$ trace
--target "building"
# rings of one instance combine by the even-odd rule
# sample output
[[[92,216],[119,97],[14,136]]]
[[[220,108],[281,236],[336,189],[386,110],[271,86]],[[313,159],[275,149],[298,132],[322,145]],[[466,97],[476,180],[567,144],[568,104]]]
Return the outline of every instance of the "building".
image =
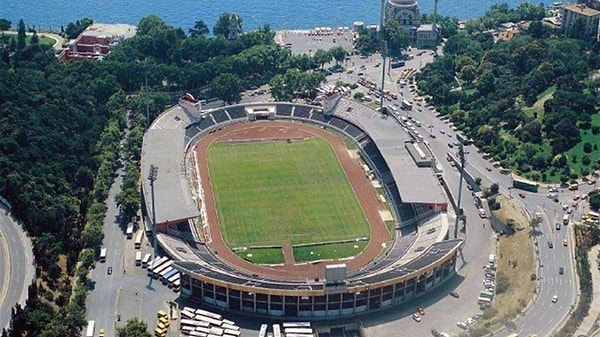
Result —
[[[577,36],[588,38],[592,38],[598,40],[598,26],[600,22],[600,12],[583,4],[571,4],[563,6],[560,30],[564,33],[568,33],[578,20],[583,21],[584,31],[582,32],[578,32]]]
[[[420,19],[420,11],[416,0],[387,0],[385,7],[385,21],[395,20],[399,22],[400,26],[409,32],[410,43],[418,48],[431,48],[437,46],[439,37],[439,26],[436,24],[421,24]]]
[[[125,24],[105,24],[93,23],[74,40],[69,41],[68,46],[60,53],[58,57],[60,61],[73,60],[99,60],[107,56],[112,48],[125,39],[136,35],[136,27]]]

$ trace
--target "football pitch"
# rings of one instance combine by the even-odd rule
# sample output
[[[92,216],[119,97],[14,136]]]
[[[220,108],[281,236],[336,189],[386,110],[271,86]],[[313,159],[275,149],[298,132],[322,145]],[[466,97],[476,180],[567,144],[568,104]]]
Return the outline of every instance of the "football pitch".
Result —
[[[279,246],[286,242],[293,245],[322,243],[368,237],[370,233],[369,225],[342,167],[331,145],[323,139],[314,137],[305,140],[239,143],[229,143],[217,142],[210,145],[207,151],[207,158],[212,188],[215,198],[221,232],[225,241],[230,248],[244,247]]]

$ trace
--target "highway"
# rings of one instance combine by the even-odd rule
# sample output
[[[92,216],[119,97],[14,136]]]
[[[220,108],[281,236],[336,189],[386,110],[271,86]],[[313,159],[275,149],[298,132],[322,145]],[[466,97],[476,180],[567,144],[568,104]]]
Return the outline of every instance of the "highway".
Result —
[[[31,242],[20,225],[15,222],[8,212],[6,207],[0,202],[0,261],[1,265],[0,272],[0,328],[8,327],[10,323],[12,308],[19,302],[23,308],[25,302],[28,288],[35,276],[35,271],[34,260]]]
[[[517,327],[512,331],[502,330],[496,335],[502,337],[514,332],[520,335],[537,334],[541,336],[549,336],[569,314],[575,302],[577,288],[572,256],[571,226],[561,226],[561,230],[556,230],[555,223],[562,223],[563,204],[571,204],[573,195],[586,193],[594,188],[584,185],[580,185],[581,190],[573,192],[564,189],[559,192],[559,203],[547,198],[548,190],[546,186],[540,187],[539,194],[511,189],[512,180],[510,175],[501,174],[491,160],[486,160],[474,145],[465,146],[467,162],[466,168],[473,176],[482,178],[482,184],[498,183],[501,193],[513,198],[517,202],[532,216],[537,212],[541,213],[543,222],[539,227],[535,237],[536,245],[536,256],[539,260],[539,295],[532,295],[533,301],[525,313],[515,321]],[[481,220],[482,226],[476,225],[480,220],[470,192],[463,183],[462,206],[467,216],[467,233],[460,233],[466,240],[463,252],[464,264],[458,264],[458,274],[462,278],[456,289],[461,295],[458,306],[455,300],[441,297],[435,294],[430,295],[436,300],[420,299],[424,304],[430,306],[425,309],[436,317],[436,330],[457,333],[463,331],[456,327],[456,323],[479,311],[476,304],[482,278],[481,267],[486,263],[485,255],[493,250],[492,233],[490,226],[484,226],[485,221]],[[423,125],[416,130],[422,135],[444,170],[444,177],[454,197],[458,198],[458,182],[459,172],[446,161],[447,152],[454,155],[458,152],[456,133],[451,124],[438,118],[432,108],[426,106],[424,101],[414,101],[416,94],[408,85],[401,87],[395,82],[403,68],[390,70],[390,76],[385,76],[385,88],[399,94],[399,99],[385,104],[398,104],[403,97],[413,102],[413,108],[410,112],[399,110],[399,114],[410,115]],[[415,324],[410,317],[410,310],[404,310],[398,320],[384,325],[386,330],[392,328],[406,334],[430,334],[431,324]],[[373,66],[381,61],[375,57],[362,60],[352,56],[352,62],[355,68],[360,67],[360,63],[367,65],[363,72],[365,77],[379,84],[381,80],[381,68]],[[433,56],[428,52],[407,61],[406,67],[420,68],[425,64],[432,61]],[[383,320],[373,319],[373,327],[366,329],[374,336],[385,336],[385,332],[376,327]],[[342,74],[336,76],[351,83],[359,80],[355,69],[354,74]],[[572,215],[576,220],[582,217],[578,209]],[[558,302],[552,303],[553,295],[558,295]],[[568,246],[563,246],[563,239],[568,239]],[[564,268],[564,274],[559,274],[559,267]],[[552,249],[547,242],[552,242]]]

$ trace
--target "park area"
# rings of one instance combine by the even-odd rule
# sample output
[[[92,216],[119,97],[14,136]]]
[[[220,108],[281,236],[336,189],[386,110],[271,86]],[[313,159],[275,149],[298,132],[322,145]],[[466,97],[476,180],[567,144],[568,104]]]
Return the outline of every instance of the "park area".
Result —
[[[241,257],[257,263],[283,263],[282,246],[291,245],[298,261],[315,260],[325,258],[341,258],[356,255],[364,249],[370,234],[369,224],[351,185],[333,148],[325,139],[316,136],[302,139],[240,142],[236,141],[219,141],[211,144],[207,151],[207,159],[210,176],[210,182],[215,199],[221,233],[227,245]]]

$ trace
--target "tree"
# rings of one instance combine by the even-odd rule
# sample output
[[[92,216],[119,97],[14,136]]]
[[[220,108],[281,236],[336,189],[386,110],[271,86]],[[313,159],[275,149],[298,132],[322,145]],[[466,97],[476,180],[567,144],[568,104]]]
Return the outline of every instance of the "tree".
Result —
[[[231,20],[232,15],[236,15],[238,19],[238,23],[240,28],[242,27],[242,18],[236,14],[230,13],[222,13],[219,17],[213,28],[213,35],[217,36],[221,36],[227,39],[229,37]]]
[[[8,30],[10,30],[12,23],[11,21],[4,19],[0,19],[0,31],[2,32],[2,36],[4,36],[4,32]]]
[[[17,36],[17,42],[16,49],[19,51],[24,49],[25,48],[26,34],[26,30],[25,25],[22,19],[20,19],[17,28],[18,31]]]
[[[219,75],[212,80],[210,84],[212,93],[214,94],[214,96],[220,99],[226,103],[235,103],[239,102],[241,98],[240,94],[243,90],[240,78],[236,75],[229,73],[225,73]]]
[[[324,65],[325,64],[331,61],[332,57],[332,55],[326,51],[322,49],[319,49],[314,52],[313,58],[312,56],[312,61],[316,64],[322,69]]]
[[[193,28],[189,29],[190,36],[194,37],[198,36],[200,37],[204,37],[209,33],[209,29],[205,22],[201,20],[195,22],[195,24]]]
[[[148,328],[146,323],[142,321],[138,320],[138,318],[133,318],[127,322],[126,326],[117,328],[117,337],[151,337],[151,335],[148,331]]]
[[[347,54],[346,50],[342,47],[341,46],[337,46],[332,48],[329,50],[330,55],[336,60],[336,64],[338,64],[343,61],[347,55]]]
[[[598,211],[600,208],[600,190],[594,190],[588,194],[588,196],[590,207],[596,211]]]
[[[396,20],[388,20],[384,26],[383,34],[384,38],[387,43],[387,47],[391,55],[400,55],[403,51],[407,49],[410,43],[410,39],[409,32],[407,29],[401,27],[399,22]]]

